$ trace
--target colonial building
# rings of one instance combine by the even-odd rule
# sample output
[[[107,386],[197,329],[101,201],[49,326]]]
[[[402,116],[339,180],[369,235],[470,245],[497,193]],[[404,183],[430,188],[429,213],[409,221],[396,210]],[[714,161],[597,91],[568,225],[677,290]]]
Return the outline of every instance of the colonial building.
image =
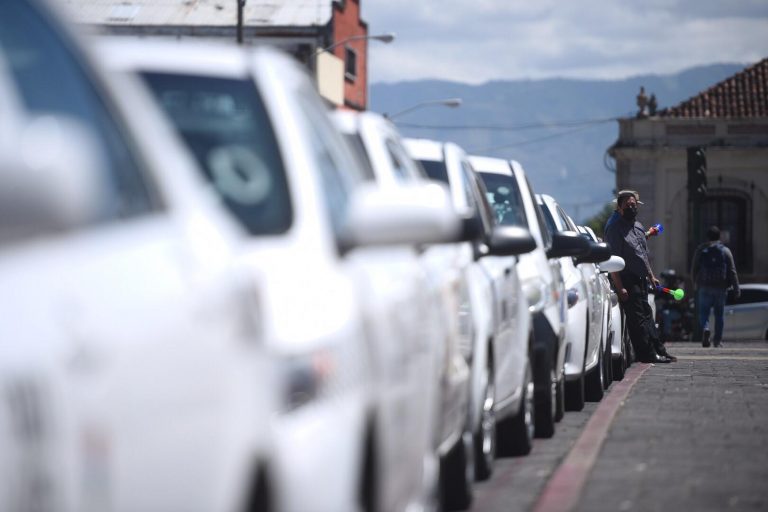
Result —
[[[721,228],[723,241],[732,249],[741,282],[768,282],[768,59],[764,59],[680,104],[650,115],[642,109],[636,118],[627,118],[619,120],[619,139],[608,151],[616,162],[616,189],[637,189],[645,206],[640,211],[640,221],[647,225],[658,222],[664,224],[664,233],[650,242],[655,272],[671,268],[684,275],[688,275],[693,250],[702,237],[705,227],[714,224]],[[687,151],[688,147],[704,147],[706,155],[707,196],[694,206],[689,200],[687,186]],[[692,222],[698,217],[698,227]]]
[[[367,25],[360,17],[360,0],[245,0],[240,14],[237,0],[63,0],[73,12],[77,22],[103,33],[132,36],[236,41],[239,37],[245,45],[270,44],[286,50],[308,66],[315,77],[321,94],[333,104],[363,111],[367,105]],[[327,53],[321,50],[333,46]]]

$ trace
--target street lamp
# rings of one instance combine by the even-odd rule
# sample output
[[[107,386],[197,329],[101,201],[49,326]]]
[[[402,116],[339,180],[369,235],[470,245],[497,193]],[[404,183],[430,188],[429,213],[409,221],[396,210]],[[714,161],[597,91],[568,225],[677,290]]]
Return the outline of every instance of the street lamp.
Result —
[[[445,98],[447,99],[442,99],[426,101],[416,104],[410,107],[392,114],[384,114],[384,118],[385,117],[389,119],[393,119],[393,118],[423,107],[433,105],[440,105],[449,107],[454,108],[459,107],[462,103],[461,98]]]
[[[331,45],[327,47],[318,49],[315,52],[315,56],[316,55],[322,52],[326,52],[338,46],[354,40],[359,40],[363,39],[370,40],[375,40],[383,42],[388,44],[395,40],[395,33],[384,33],[386,34],[368,35],[357,35],[351,36],[340,41],[336,42]]]

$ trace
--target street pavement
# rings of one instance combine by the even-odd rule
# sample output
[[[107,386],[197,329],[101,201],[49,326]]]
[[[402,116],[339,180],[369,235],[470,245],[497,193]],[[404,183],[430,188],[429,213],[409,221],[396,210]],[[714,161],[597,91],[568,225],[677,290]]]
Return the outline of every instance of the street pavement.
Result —
[[[537,511],[572,510],[576,512],[613,511],[735,511],[768,510],[768,342],[727,342],[723,348],[703,348],[698,344],[682,342],[668,343],[668,350],[679,358],[677,363],[658,365],[633,365],[632,372],[622,383],[614,383],[600,404],[588,404],[582,412],[568,412],[551,440],[536,440],[531,454],[527,457],[498,459],[493,477],[489,481],[478,484],[472,511]],[[590,461],[590,448],[597,455]],[[630,389],[627,379],[636,379]]]

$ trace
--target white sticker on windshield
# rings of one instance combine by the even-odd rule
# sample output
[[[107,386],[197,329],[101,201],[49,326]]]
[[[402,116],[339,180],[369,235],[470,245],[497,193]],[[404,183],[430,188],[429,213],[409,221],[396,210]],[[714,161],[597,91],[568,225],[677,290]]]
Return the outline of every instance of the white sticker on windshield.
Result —
[[[225,198],[244,205],[251,205],[260,203],[268,196],[272,188],[272,178],[268,168],[259,155],[249,148],[241,145],[219,146],[208,153],[208,166],[211,172],[214,185]]]

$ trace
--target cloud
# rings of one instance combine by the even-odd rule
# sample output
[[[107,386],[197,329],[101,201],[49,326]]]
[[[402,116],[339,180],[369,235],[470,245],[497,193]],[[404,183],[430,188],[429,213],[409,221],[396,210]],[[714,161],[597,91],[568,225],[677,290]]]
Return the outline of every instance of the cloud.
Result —
[[[617,79],[645,73],[672,73],[691,66],[721,62],[752,63],[768,55],[768,3],[757,0],[725,2],[714,0],[656,0],[615,2],[608,0],[587,0],[560,2],[552,0],[528,1],[478,0],[471,2],[455,0],[392,0],[385,2],[362,0],[363,16],[372,32],[395,31],[399,37],[390,46],[370,43],[370,82],[434,78],[480,84],[488,80],[556,77]]]

